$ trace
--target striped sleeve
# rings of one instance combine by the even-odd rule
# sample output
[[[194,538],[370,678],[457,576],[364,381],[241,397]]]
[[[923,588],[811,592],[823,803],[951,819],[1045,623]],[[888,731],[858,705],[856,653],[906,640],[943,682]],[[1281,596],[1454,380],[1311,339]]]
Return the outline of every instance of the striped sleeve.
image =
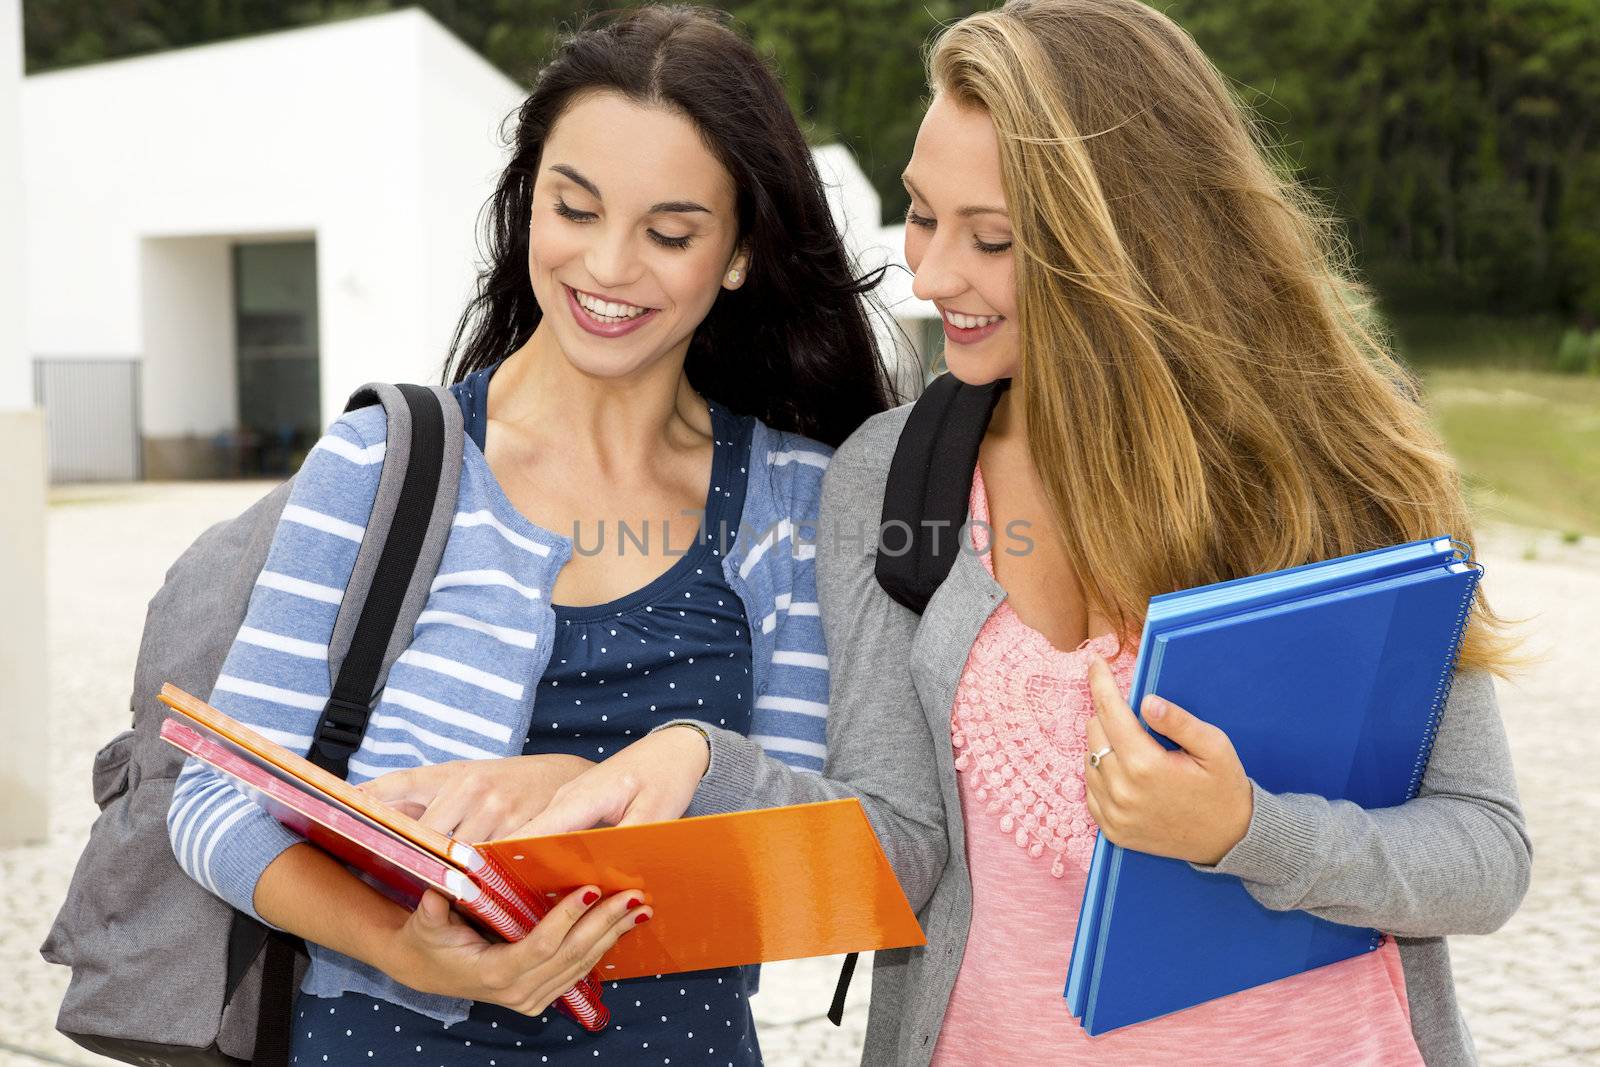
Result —
[[[327,649],[377,491],[384,452],[385,416],[375,405],[340,418],[314,447],[299,471],[247,609],[246,617],[227,655],[209,703],[294,752],[308,753],[318,717],[331,690]],[[215,771],[191,758],[180,773],[168,814],[169,835],[176,860],[194,880],[241,911],[255,918],[254,891],[262,872],[282,851],[300,840]]]
[[[789,490],[781,496],[788,509],[763,540],[764,549],[756,563],[769,568],[774,599],[765,617],[751,622],[771,637],[771,653],[762,693],[756,694],[752,715],[751,737],[770,756],[798,770],[820,774],[824,762],[830,667],[817,604],[815,557],[822,479],[831,455],[823,445],[790,435],[778,435],[781,444],[767,457],[780,484]]]

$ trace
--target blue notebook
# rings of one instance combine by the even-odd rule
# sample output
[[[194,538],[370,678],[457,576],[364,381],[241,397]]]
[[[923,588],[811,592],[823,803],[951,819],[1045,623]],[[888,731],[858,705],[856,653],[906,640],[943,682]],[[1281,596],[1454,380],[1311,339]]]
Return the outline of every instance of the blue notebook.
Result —
[[[1458,542],[1442,537],[1152,598],[1135,669],[1130,702],[1136,710],[1148,693],[1157,693],[1227,732],[1247,773],[1269,793],[1311,793],[1372,808],[1392,807],[1416,796],[1454,672],[1454,663],[1481,569]],[[1119,848],[1101,836],[1093,852],[1065,990],[1068,1007],[1092,1036],[1374,950],[1382,942],[1378,931],[1333,923],[1300,911],[1276,912],[1257,904],[1236,877],[1196,871],[1186,863]]]

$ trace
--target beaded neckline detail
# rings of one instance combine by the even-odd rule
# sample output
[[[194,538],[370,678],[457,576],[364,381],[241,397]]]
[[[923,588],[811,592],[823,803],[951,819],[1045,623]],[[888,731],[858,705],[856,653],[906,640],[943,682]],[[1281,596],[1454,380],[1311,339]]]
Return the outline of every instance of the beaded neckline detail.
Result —
[[[1119,687],[1126,693],[1132,681],[1133,651],[1126,647],[1119,655],[1115,634],[1092,637],[1073,650],[1060,650],[1018,617],[1007,599],[994,610],[979,633],[959,681],[952,711],[951,736],[957,773],[965,776],[988,816],[998,819],[999,827],[1033,858],[1051,857],[1051,875],[1063,877],[1068,864],[1086,870],[1097,829],[1087,810],[1084,786],[1085,728],[1094,711],[1086,674],[1092,655],[1099,654],[1110,663]],[[993,567],[981,538],[988,525],[987,499],[980,470],[975,470],[970,505],[974,546],[992,575]]]

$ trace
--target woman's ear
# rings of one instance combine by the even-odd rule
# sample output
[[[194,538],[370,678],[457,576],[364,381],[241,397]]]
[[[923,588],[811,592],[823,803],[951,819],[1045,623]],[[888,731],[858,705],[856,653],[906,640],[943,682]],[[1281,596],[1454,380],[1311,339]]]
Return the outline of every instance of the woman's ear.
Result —
[[[748,278],[749,260],[749,251],[747,246],[741,245],[735,252],[723,279],[723,288],[731,291],[739,289]]]

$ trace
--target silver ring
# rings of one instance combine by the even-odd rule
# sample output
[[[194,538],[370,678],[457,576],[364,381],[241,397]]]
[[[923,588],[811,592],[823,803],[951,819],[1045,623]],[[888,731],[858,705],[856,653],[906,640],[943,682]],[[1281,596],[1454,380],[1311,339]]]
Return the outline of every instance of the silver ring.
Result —
[[[1103,758],[1112,753],[1113,749],[1109,745],[1090,753],[1088,757],[1088,765],[1093,768],[1098,768]]]

